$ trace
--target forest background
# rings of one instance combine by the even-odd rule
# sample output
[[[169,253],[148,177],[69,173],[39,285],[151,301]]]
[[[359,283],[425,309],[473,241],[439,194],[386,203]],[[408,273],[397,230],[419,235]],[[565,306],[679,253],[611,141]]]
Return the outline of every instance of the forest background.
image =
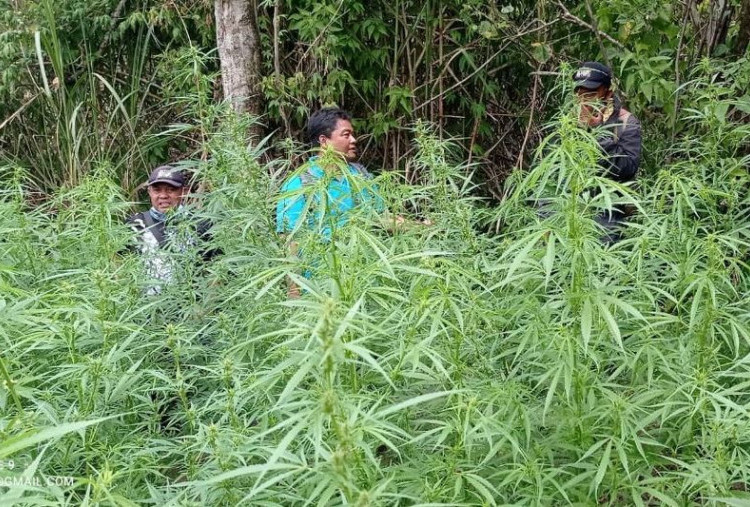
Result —
[[[685,83],[702,76],[727,83],[742,110],[748,110],[746,49],[750,35],[750,2],[645,1],[519,2],[451,1],[447,0],[376,2],[344,1],[76,1],[37,1],[3,0],[0,41],[0,119],[0,152],[5,161],[28,169],[41,192],[77,182],[98,163],[112,163],[124,188],[131,190],[156,164],[206,156],[205,136],[218,120],[199,107],[186,104],[185,96],[198,93],[206,105],[227,95],[250,97],[236,108],[262,117],[252,134],[269,137],[270,156],[294,158],[292,147],[310,111],[330,103],[350,109],[357,119],[363,161],[374,170],[396,170],[413,179],[406,162],[413,147],[412,128],[419,118],[436,125],[440,136],[455,139],[476,166],[476,178],[484,195],[500,197],[503,180],[514,167],[522,167],[543,134],[540,128],[565,97],[553,91],[560,70],[586,60],[600,60],[612,66],[628,108],[643,119],[651,148],[644,151],[648,157],[679,133]],[[225,94],[219,72],[223,64]]]

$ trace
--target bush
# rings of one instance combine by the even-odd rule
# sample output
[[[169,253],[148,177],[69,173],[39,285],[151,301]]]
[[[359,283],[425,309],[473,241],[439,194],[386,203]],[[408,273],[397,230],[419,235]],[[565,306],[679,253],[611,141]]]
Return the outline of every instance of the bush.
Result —
[[[196,171],[209,190],[199,196],[194,212],[215,222],[213,244],[225,253],[200,271],[185,261],[180,285],[169,286],[158,299],[143,296],[144,278],[138,258],[120,253],[128,238],[122,196],[106,164],[41,206],[28,206],[24,172],[9,167],[0,207],[1,365],[0,457],[31,476],[72,476],[72,486],[5,486],[2,503],[57,503],[228,505],[244,502],[269,505],[558,504],[672,505],[741,502],[748,483],[748,398],[750,326],[747,303],[748,265],[746,127],[726,116],[716,125],[724,98],[714,95],[683,119],[692,133],[655,167],[646,168],[639,188],[619,186],[595,174],[596,141],[576,127],[574,112],[560,115],[534,169],[509,181],[505,201],[491,208],[473,198],[466,168],[453,159],[451,147],[418,125],[415,156],[410,162],[424,183],[407,187],[388,172],[375,179],[393,210],[418,212],[436,225],[384,231],[370,214],[355,217],[329,242],[306,239],[319,255],[311,280],[299,275],[311,266],[289,256],[274,230],[272,214],[284,166],[257,163],[263,146],[247,151],[239,118],[226,117],[207,139],[208,155]],[[603,246],[594,214],[623,201],[640,209],[618,244]],[[302,299],[286,299],[286,276],[306,284]],[[542,218],[533,206],[538,198],[550,198],[556,212]]]

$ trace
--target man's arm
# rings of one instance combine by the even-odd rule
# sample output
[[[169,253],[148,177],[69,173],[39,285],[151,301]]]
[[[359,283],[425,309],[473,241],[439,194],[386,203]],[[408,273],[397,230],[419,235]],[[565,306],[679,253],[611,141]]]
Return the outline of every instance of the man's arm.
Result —
[[[301,296],[301,292],[300,288],[291,278],[287,276],[287,294],[288,298],[292,299],[296,299]],[[289,254],[292,256],[297,256],[298,250],[298,243],[293,241],[289,242]]]
[[[117,252],[120,255],[135,254],[139,253],[142,247],[140,243],[140,236],[146,228],[146,226],[141,213],[137,213],[127,218],[125,223],[132,232],[132,234],[123,248]]]
[[[279,234],[287,234],[293,232],[305,211],[305,197],[302,193],[303,185],[300,177],[296,176],[286,182],[282,187],[280,191],[281,195],[277,204],[276,211],[276,232]]]
[[[412,226],[424,225],[429,226],[433,223],[428,219],[417,221],[406,218],[400,214],[395,214],[387,209],[385,201],[381,195],[378,185],[371,182],[373,178],[371,174],[360,164],[351,164],[364,179],[363,185],[357,189],[363,203],[365,203],[378,213],[379,217],[376,223],[385,230],[390,233],[406,229]]]
[[[605,169],[607,176],[619,182],[626,182],[632,180],[636,175],[640,162],[642,137],[640,124],[632,115],[618,136],[613,135],[599,140],[599,144],[604,156],[599,160],[599,165]]]

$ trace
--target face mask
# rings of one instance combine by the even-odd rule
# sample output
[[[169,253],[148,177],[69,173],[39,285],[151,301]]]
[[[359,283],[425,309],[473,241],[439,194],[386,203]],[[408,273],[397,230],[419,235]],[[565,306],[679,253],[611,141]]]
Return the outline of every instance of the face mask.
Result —
[[[614,111],[614,100],[610,99],[606,101],[606,104],[603,110],[602,117],[603,121],[605,122],[609,120],[609,119],[612,115]]]

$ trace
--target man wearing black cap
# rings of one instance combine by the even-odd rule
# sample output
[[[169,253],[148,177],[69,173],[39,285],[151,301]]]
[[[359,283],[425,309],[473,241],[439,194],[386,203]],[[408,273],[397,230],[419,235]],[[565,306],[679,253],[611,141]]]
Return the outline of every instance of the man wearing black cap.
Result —
[[[619,98],[612,90],[612,73],[609,67],[597,62],[585,62],[574,75],[575,91],[581,106],[579,121],[583,127],[599,130],[600,134],[597,140],[602,152],[602,158],[598,161],[606,176],[619,183],[626,183],[634,180],[639,167],[642,143],[640,122],[628,111],[623,107]],[[596,221],[608,231],[603,240],[606,244],[619,239],[618,227],[627,216],[623,209],[616,208],[611,211],[598,217]]]
[[[136,234],[137,242],[132,248],[144,257],[147,273],[156,283],[145,291],[150,295],[161,293],[161,286],[172,281],[176,260],[174,255],[165,255],[166,250],[176,253],[181,253],[209,239],[210,222],[205,221],[199,222],[192,227],[188,227],[189,233],[178,235],[179,216],[183,201],[189,190],[184,172],[169,165],[156,167],[151,173],[147,184],[151,207],[148,211],[137,213],[131,216],[126,222]],[[216,254],[216,250],[201,251],[202,260],[208,260]]]
[[[598,141],[603,153],[600,163],[610,178],[621,183],[632,181],[635,177],[640,163],[641,147],[641,124],[630,112],[623,108],[620,100],[611,89],[612,73],[608,67],[598,62],[585,62],[574,75],[576,93],[581,103],[581,113],[579,119],[582,125],[589,128],[600,128],[603,132]]]

